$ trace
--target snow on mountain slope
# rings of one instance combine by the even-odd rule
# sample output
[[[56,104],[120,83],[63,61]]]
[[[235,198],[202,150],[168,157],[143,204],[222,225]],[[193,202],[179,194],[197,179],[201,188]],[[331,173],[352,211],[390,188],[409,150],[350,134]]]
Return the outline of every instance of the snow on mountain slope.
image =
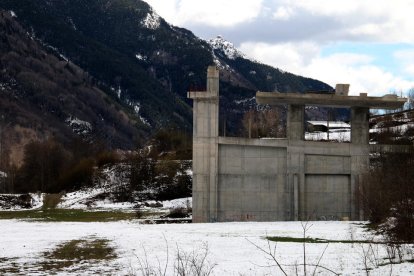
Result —
[[[226,57],[230,59],[243,58],[247,58],[245,54],[240,51],[230,42],[226,40],[221,36],[220,35],[215,38],[209,40],[208,43],[212,46],[213,50],[217,50],[223,53]]]
[[[160,16],[152,10],[152,7],[147,15],[141,22],[142,26],[154,30],[158,29],[160,25]]]

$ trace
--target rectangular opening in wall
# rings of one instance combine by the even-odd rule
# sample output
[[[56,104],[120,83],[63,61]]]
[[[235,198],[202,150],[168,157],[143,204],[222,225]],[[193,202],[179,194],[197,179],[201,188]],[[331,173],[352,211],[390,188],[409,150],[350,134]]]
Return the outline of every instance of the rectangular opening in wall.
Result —
[[[287,106],[279,106],[257,105],[254,99],[248,99],[237,101],[235,102],[238,103],[237,109],[228,109],[220,103],[219,124],[219,135],[229,137],[240,137],[256,139],[257,138],[267,139],[276,138],[286,138],[286,122]]]
[[[349,108],[337,108],[329,107],[309,106],[305,106],[305,117],[304,128],[305,130],[304,137],[306,141],[324,141],[344,143],[349,143],[351,140],[351,133],[350,110]]]

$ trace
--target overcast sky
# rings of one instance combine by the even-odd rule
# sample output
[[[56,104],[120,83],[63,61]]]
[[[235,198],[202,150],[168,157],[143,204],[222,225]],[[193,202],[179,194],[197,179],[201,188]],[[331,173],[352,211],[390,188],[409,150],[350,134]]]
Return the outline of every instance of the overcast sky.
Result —
[[[165,19],[171,24],[189,29],[199,37],[206,39],[221,35],[249,57],[292,73],[314,78],[325,82],[333,86],[337,83],[351,83],[350,89],[352,94],[367,92],[371,95],[381,95],[394,91],[406,91],[414,86],[414,0],[263,0],[145,0]]]

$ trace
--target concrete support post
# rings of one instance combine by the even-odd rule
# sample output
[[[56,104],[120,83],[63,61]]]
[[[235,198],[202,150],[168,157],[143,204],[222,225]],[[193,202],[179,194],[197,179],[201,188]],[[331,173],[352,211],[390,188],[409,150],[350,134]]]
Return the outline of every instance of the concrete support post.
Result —
[[[361,207],[358,201],[362,195],[358,194],[361,190],[359,185],[362,185],[362,174],[367,171],[369,164],[369,108],[363,107],[353,107],[351,110],[351,144],[352,142],[351,156],[351,189],[351,220],[357,220],[361,218]]]
[[[298,219],[299,221],[299,184],[298,175],[296,174],[294,174],[293,185],[293,206],[294,204],[293,211],[293,220],[297,221]]]
[[[291,194],[289,197],[294,203],[289,205],[291,206],[290,215],[289,219],[294,220],[298,220],[300,215],[300,206],[301,190],[303,190],[303,169],[303,163],[304,155],[301,149],[304,138],[304,105],[299,105],[291,104],[288,106],[287,125],[287,137],[289,141],[287,164],[288,170],[288,180],[289,190]]]
[[[369,141],[369,108],[361,107],[354,107],[352,108],[351,109],[351,142],[354,144],[363,144],[368,145]]]
[[[292,104],[288,106],[287,131],[287,138],[290,140],[304,140],[304,105],[292,105]]]
[[[219,126],[218,122],[219,100],[219,70],[214,66],[209,66],[207,72],[207,91],[201,92],[189,92],[188,97],[194,99],[193,110],[193,222],[217,221],[217,217],[218,189],[217,185],[218,181],[218,138]]]

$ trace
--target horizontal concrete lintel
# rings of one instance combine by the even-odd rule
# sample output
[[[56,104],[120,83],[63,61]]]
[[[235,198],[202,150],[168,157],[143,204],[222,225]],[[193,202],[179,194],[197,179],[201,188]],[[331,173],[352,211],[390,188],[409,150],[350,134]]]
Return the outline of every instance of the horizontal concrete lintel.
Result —
[[[263,139],[254,139],[235,137],[219,137],[218,142],[219,144],[238,145],[253,146],[274,147],[287,147],[289,141],[285,138]]]
[[[204,91],[195,91],[197,92],[191,91],[193,92],[187,92],[187,98],[195,99],[208,100],[218,100],[219,98],[220,97],[216,94]]]
[[[267,178],[271,177],[272,178],[276,177],[280,175],[282,176],[286,176],[287,175],[287,171],[286,173],[279,173],[275,172],[269,173],[258,173],[244,172],[226,173],[221,173],[221,172],[217,175],[220,176],[237,176],[244,177],[247,175],[250,177],[256,177],[259,179],[263,178]]]
[[[258,91],[256,94],[256,100],[258,104],[280,105],[281,104],[304,105],[326,106],[337,107],[362,107],[371,108],[394,109],[401,108],[406,101],[406,98],[399,98],[394,95],[388,95],[381,97],[355,96],[349,96],[330,94],[283,93],[275,92],[264,92]]]

